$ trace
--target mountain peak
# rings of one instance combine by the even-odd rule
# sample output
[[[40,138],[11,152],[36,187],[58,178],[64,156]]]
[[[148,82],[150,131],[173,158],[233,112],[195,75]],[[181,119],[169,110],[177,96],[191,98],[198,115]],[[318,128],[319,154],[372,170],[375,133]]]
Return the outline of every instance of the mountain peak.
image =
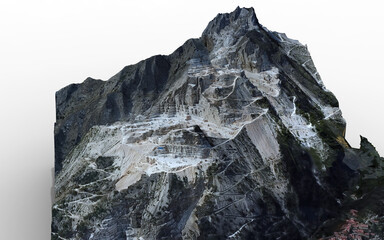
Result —
[[[209,23],[202,35],[206,35],[219,34],[223,29],[240,30],[246,30],[256,29],[259,27],[259,23],[253,8],[243,8],[237,7],[233,12],[229,13],[220,13],[211,21]]]
[[[384,226],[384,218],[371,217],[384,212],[384,160],[364,137],[360,149],[351,148],[344,139],[346,125],[334,95],[325,89],[306,47],[280,33],[270,31],[259,24],[253,8],[238,8],[230,14],[220,14],[209,23],[201,38],[189,40],[169,56],[156,56],[127,67],[107,81],[86,80],[83,84],[72,85],[59,91],[56,96],[57,120],[55,124],[55,201],[52,211],[52,239],[231,239],[318,239],[335,230],[351,211],[356,220],[356,230],[374,233],[381,237],[379,226]],[[365,224],[357,224],[357,212],[370,214],[358,216]]]

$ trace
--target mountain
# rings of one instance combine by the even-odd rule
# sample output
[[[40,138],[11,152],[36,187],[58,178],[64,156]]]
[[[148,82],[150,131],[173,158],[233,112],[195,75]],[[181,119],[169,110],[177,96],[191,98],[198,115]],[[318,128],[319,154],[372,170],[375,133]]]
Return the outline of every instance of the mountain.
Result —
[[[169,56],[158,55],[126,67],[106,82],[89,78],[82,83],[69,85],[56,93],[55,152],[55,200],[52,210],[52,239],[306,239],[331,238],[333,234],[363,234],[380,239],[384,222],[384,161],[367,139],[362,137],[360,150],[352,148],[345,139],[346,124],[343,118],[336,98],[324,85],[305,46],[281,33],[270,31],[259,23],[253,8],[237,8],[233,13],[219,14],[208,25],[200,38],[188,40]],[[346,233],[345,223],[356,222]]]

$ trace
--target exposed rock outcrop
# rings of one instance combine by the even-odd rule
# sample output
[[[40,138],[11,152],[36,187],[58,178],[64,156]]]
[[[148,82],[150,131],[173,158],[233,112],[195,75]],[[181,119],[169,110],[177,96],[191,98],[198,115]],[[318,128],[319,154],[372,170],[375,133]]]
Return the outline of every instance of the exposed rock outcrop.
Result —
[[[366,139],[362,137],[360,150],[351,148],[344,137],[346,125],[334,95],[325,88],[306,47],[280,33],[270,31],[259,23],[252,8],[237,8],[233,13],[220,14],[210,22],[200,38],[189,40],[169,56],[155,56],[125,68],[106,82],[89,78],[82,83],[65,87],[56,93],[57,117],[55,128],[55,182],[56,198],[53,208],[52,239],[304,239],[330,236],[330,223],[341,222],[352,207],[362,206],[365,201],[370,201],[369,196],[382,196],[384,161]],[[382,199],[361,213],[366,217],[384,212]]]

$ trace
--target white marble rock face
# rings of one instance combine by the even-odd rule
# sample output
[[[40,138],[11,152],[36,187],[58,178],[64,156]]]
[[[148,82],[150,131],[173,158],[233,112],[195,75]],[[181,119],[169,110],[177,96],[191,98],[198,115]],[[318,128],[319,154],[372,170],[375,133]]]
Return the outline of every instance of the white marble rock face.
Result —
[[[344,209],[352,208],[357,201],[368,201],[365,196],[382,185],[384,163],[371,144],[363,137],[361,149],[352,149],[344,138],[346,125],[334,95],[325,88],[306,47],[280,33],[270,31],[259,23],[252,8],[237,8],[233,13],[219,15],[211,21],[199,39],[191,39],[169,56],[155,56],[125,68],[106,82],[89,78],[81,84],[73,84],[62,89],[56,93],[57,119],[55,126],[55,200],[52,212],[52,239],[300,239],[319,238],[326,235],[327,221],[341,221]]]

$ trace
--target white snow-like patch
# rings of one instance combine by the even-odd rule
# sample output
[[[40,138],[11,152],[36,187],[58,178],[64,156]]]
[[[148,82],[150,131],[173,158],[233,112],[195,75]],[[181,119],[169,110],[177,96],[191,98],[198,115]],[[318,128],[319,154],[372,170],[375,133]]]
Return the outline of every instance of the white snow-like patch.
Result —
[[[149,175],[160,172],[164,171],[167,172],[173,172],[171,171],[177,172],[182,171],[189,167],[193,166],[197,166],[199,163],[203,163],[204,160],[198,159],[200,158],[184,157],[178,157],[174,155],[168,155],[164,154],[164,155],[158,157],[154,157],[152,158],[155,163],[150,165],[145,171],[146,174]]]
[[[278,114],[284,125],[291,133],[304,147],[317,149],[317,150],[322,157],[326,157],[326,147],[313,126],[302,116],[296,113],[296,96],[287,96],[281,93],[279,85],[280,81],[278,77],[279,72],[277,68],[272,68],[271,70],[258,73],[245,70],[245,74],[255,86],[259,89],[272,105]],[[337,108],[324,107],[314,96],[311,92],[304,88],[303,90],[316,104],[320,106],[326,116],[331,117],[338,112]],[[303,88],[303,86],[296,81],[299,87]]]
[[[249,222],[247,222],[240,227],[237,231],[232,234],[228,236],[228,239],[234,238],[241,232],[244,227],[245,227],[250,223],[254,221],[254,219],[250,220]]]
[[[144,240],[144,238],[142,237],[138,237],[137,235],[140,229],[136,228],[130,228],[125,231],[126,236],[126,240]]]
[[[217,69],[216,72],[218,76],[225,75],[229,75],[240,76],[240,75],[242,71],[241,69],[233,68],[229,68],[228,64],[222,68]]]
[[[318,153],[323,157],[326,157],[326,147],[323,142],[321,138],[319,137],[315,128],[307,119],[300,115],[296,113],[295,96],[289,97],[284,94],[279,97],[281,98],[269,98],[270,102],[274,106],[280,117],[284,125],[290,132],[304,147],[317,149]]]
[[[185,116],[178,116],[171,118],[163,116],[162,117],[151,119],[151,122],[142,123],[145,127],[145,132],[139,123],[135,125],[127,124],[121,127],[123,133],[122,138],[123,140],[121,144],[117,144],[115,148],[110,150],[105,154],[110,155],[119,156],[115,161],[115,165],[118,166],[121,177],[116,186],[117,190],[125,189],[139,180],[143,174],[151,175],[155,173],[165,172],[172,173],[176,173],[187,177],[189,181],[193,181],[195,176],[195,172],[199,165],[202,170],[210,164],[211,159],[202,159],[197,153],[202,150],[195,146],[196,157],[186,155],[183,149],[187,148],[187,152],[191,150],[191,146],[176,142],[170,142],[166,140],[170,137],[179,138],[177,130],[182,129],[186,130],[195,125],[199,125],[202,129],[209,130],[209,124],[198,119],[191,118],[191,120],[186,120]],[[175,149],[180,149],[180,152],[170,153],[168,149]],[[150,131],[154,133],[145,138],[141,137]],[[160,134],[155,134],[157,130]],[[136,137],[132,140],[132,136]]]
[[[236,136],[245,124],[249,123],[251,120],[236,123],[230,126],[208,121],[195,115],[188,118],[184,112],[173,117],[169,117],[165,115],[136,123],[118,122],[110,126],[96,126],[91,129],[85,140],[78,145],[65,163],[64,169],[57,178],[57,188],[65,184],[65,179],[70,179],[70,176],[83,166],[87,166],[96,169],[96,166],[93,160],[101,156],[114,157],[114,162],[113,166],[117,169],[106,178],[110,180],[118,180],[116,184],[116,189],[119,190],[125,189],[140,180],[143,174],[150,175],[163,172],[170,173],[175,173],[181,177],[187,177],[188,181],[194,182],[196,171],[205,171],[210,165],[212,161],[203,146],[196,146],[183,143],[181,131],[188,131],[193,135],[197,135],[193,130],[193,126],[198,125],[207,136],[224,139],[231,139]]]
[[[245,70],[244,70],[246,77],[250,79],[250,80],[263,94],[268,95],[275,97],[278,97],[280,93],[280,89],[279,85],[280,81],[278,77],[278,70],[277,68],[273,68],[270,70],[258,73],[256,72],[252,72]]]

